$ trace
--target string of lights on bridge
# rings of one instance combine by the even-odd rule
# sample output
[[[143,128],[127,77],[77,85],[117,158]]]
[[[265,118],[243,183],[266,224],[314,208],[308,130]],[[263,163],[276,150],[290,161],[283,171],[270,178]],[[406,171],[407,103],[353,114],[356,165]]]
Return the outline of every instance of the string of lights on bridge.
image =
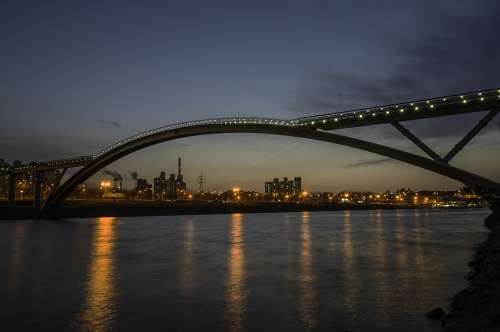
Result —
[[[129,137],[103,149],[96,154],[74,158],[56,160],[40,163],[33,163],[15,167],[15,171],[19,172],[32,170],[40,167],[55,168],[62,168],[85,164],[97,158],[118,147],[145,137],[189,127],[216,125],[230,126],[261,125],[288,127],[304,127],[308,129],[321,129],[321,125],[332,124],[339,124],[345,121],[360,121],[383,117],[387,118],[392,115],[404,116],[406,114],[428,111],[437,111],[444,106],[450,107],[455,105],[464,107],[472,103],[483,103],[492,99],[500,100],[500,89],[495,90],[488,90],[466,94],[415,101],[407,103],[387,105],[341,112],[332,113],[289,120],[278,119],[237,117],[227,118],[220,118],[185,122],[161,127],[154,129]],[[8,172],[11,168],[0,168],[0,172]]]
[[[326,114],[315,116],[306,117],[298,119],[302,126],[313,126],[319,124],[324,124],[330,121],[337,123],[347,119],[366,119],[370,117],[376,117],[380,115],[403,114],[407,112],[416,112],[428,110],[438,110],[440,106],[466,105],[471,102],[475,101],[480,102],[485,102],[493,98],[500,99],[500,89],[496,90],[490,90],[460,95],[456,95],[417,101],[406,103],[359,109],[350,111]]]

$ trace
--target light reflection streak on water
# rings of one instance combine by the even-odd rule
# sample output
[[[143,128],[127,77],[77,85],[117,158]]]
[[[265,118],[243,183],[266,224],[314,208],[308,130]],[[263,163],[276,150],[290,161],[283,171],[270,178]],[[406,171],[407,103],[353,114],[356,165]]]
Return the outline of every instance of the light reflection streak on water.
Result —
[[[294,258],[294,250],[291,235],[291,215],[288,213],[284,215],[285,224],[284,237],[284,238],[287,245],[287,263],[286,276],[289,281],[293,278],[295,272],[293,268]]]
[[[344,214],[343,230],[344,236],[344,262],[345,284],[345,308],[348,319],[352,322],[356,322],[358,313],[357,305],[359,300],[359,284],[357,278],[358,278],[354,262],[354,249],[352,237],[351,211],[345,211]]]
[[[244,249],[243,246],[243,218],[242,214],[232,214],[230,222],[230,243],[228,262],[228,277],[226,285],[226,320],[229,331],[235,331],[233,332],[243,331],[243,324],[245,320],[247,301],[246,297]]]
[[[310,231],[310,217],[309,212],[302,212],[301,237],[301,265],[299,291],[299,314],[305,331],[311,331],[316,324],[314,314],[315,306],[314,279],[314,274],[312,264],[312,258],[311,247],[312,243]]]
[[[397,252],[396,256],[398,271],[399,269],[400,282],[401,282],[400,286],[404,287],[404,289],[408,288],[409,278],[409,274],[408,267],[409,269],[408,248],[408,243],[405,235],[407,231],[406,230],[403,223],[408,220],[402,214],[401,210],[396,210],[396,220],[395,231],[397,243]]]
[[[194,224],[192,219],[187,219],[185,226],[185,234],[183,256],[183,261],[182,286],[186,300],[190,303],[192,299],[193,279],[193,268],[194,270],[193,257],[194,237],[195,231]]]
[[[386,284],[387,261],[386,242],[383,217],[381,211],[377,211],[370,217],[373,217],[375,225],[375,239],[374,262],[373,261],[375,272],[374,276],[377,302],[375,303],[377,311],[377,316],[385,318],[389,315],[384,309],[386,305],[390,300],[387,291],[380,287]]]
[[[113,253],[113,249],[115,237],[115,219],[108,217],[98,218],[95,230],[91,259],[86,288],[84,305],[83,310],[78,320],[85,330],[94,331],[107,331],[111,329],[111,323],[114,317],[115,311],[115,293],[113,276],[114,270]]]
[[[381,212],[377,211],[374,216],[376,228],[376,254],[377,274],[378,280],[382,280],[384,276],[387,262],[386,255],[386,246],[384,232],[384,225]]]
[[[415,223],[414,228],[414,232],[415,236],[414,239],[416,248],[415,249],[415,266],[417,271],[420,272],[423,270],[424,266],[424,260],[423,241],[424,243],[423,232],[421,222],[421,218],[418,212],[418,210],[415,210],[414,217],[414,221]]]
[[[11,252],[11,261],[9,265],[9,274],[8,278],[9,290],[15,293],[18,288],[18,284],[23,274],[24,258],[25,245],[26,227],[25,223],[16,223],[14,227],[14,231],[12,247]]]

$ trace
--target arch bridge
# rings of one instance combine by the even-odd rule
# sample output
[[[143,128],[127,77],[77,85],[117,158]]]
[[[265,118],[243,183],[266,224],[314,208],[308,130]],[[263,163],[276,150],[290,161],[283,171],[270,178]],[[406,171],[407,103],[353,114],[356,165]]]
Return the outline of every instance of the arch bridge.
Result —
[[[13,205],[15,198],[15,175],[21,173],[32,172],[34,181],[35,207],[45,212],[56,210],[74,190],[87,179],[113,162],[127,155],[150,146],[164,142],[193,136],[223,133],[247,133],[268,134],[297,137],[338,144],[366,151],[411,164],[456,180],[481,191],[496,196],[500,194],[500,183],[454,166],[449,163],[496,115],[500,110],[500,89],[494,89],[449,96],[353,110],[293,119],[273,119],[240,117],[211,119],[179,123],[150,130],[122,140],[92,155],[44,162],[37,162],[0,169],[0,173],[10,174],[9,202]],[[428,118],[441,117],[474,112],[485,112],[484,117],[444,156],[439,155],[404,126],[402,122]],[[367,141],[333,133],[332,130],[368,126],[377,124],[391,124],[403,135],[419,147],[428,157],[423,156]],[[40,195],[40,186],[44,178],[44,172],[57,169],[62,170],[56,182],[42,207]],[[59,184],[66,169],[72,167],[83,167],[63,183]]]

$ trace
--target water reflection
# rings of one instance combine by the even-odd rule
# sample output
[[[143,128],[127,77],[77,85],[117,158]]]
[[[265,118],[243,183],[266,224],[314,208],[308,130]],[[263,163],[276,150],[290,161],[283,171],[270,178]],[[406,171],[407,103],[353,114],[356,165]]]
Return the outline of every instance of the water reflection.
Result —
[[[314,311],[314,302],[315,298],[314,287],[314,274],[312,266],[311,241],[310,228],[310,216],[309,212],[302,212],[301,236],[302,240],[301,253],[301,264],[299,294],[300,298],[299,303],[299,314],[305,331],[309,331],[312,330],[315,324]]]
[[[85,298],[83,310],[79,318],[79,323],[83,326],[85,330],[94,331],[108,331],[111,327],[111,323],[114,318],[115,310],[115,293],[113,276],[114,270],[113,253],[113,249],[115,237],[115,218],[104,217],[106,218],[99,218],[95,228],[95,232],[92,250],[90,267],[86,287]]]
[[[374,216],[375,227],[376,231],[376,239],[375,243],[376,247],[375,249],[376,253],[375,257],[376,259],[377,275],[377,279],[381,281],[384,276],[387,262],[386,255],[386,242],[384,234],[385,233],[384,229],[384,225],[381,212],[378,210]]]
[[[231,214],[230,238],[231,242],[229,253],[228,264],[229,269],[226,292],[226,321],[230,331],[243,331],[243,325],[245,318],[247,301],[246,294],[244,258],[243,237],[243,229],[242,214]]]
[[[400,210],[396,210],[396,221],[395,232],[397,243],[397,255],[396,253],[397,266],[399,270],[399,275],[403,284],[402,286],[406,288],[408,286],[409,266],[409,257],[407,241],[407,231],[404,226],[405,220],[403,214]]]
[[[356,306],[359,302],[359,292],[360,294],[357,272],[355,267],[354,252],[352,234],[352,230],[351,211],[344,211],[344,221],[343,225],[344,227],[343,231],[344,237],[344,262],[345,284],[345,307],[348,318],[351,322],[357,321],[357,310]]]
[[[375,306],[377,317],[386,320],[389,314],[385,309],[390,300],[390,297],[384,286],[387,282],[387,268],[388,264],[387,260],[386,239],[384,227],[384,222],[381,211],[377,211],[373,216],[375,225],[375,246],[373,256],[374,279],[375,283],[374,283],[376,298],[377,300]]]
[[[187,302],[191,302],[193,283],[193,270],[194,266],[193,261],[194,234],[194,228],[193,219],[186,220],[185,229],[185,234],[183,256],[183,265],[182,284],[182,288]]]
[[[9,267],[9,274],[8,278],[9,290],[15,293],[18,288],[20,279],[22,275],[24,262],[25,237],[26,229],[25,223],[16,223],[14,227],[14,231],[12,243],[11,256]]]
[[[417,213],[413,219],[414,223],[414,230],[413,232],[415,236],[414,238],[415,244],[415,267],[418,272],[421,272],[424,268],[425,267],[424,258],[423,243],[424,241],[422,231],[421,221]]]

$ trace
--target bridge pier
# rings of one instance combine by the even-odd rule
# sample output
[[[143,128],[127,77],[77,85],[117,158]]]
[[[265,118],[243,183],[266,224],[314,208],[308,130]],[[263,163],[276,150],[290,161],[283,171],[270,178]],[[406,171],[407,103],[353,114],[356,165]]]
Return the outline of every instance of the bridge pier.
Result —
[[[36,171],[34,172],[33,173],[33,206],[38,212],[41,208],[41,193],[42,177],[40,172]]]
[[[16,188],[16,177],[14,173],[10,171],[9,175],[9,179],[8,196],[8,205],[10,206],[14,206],[15,202]]]

